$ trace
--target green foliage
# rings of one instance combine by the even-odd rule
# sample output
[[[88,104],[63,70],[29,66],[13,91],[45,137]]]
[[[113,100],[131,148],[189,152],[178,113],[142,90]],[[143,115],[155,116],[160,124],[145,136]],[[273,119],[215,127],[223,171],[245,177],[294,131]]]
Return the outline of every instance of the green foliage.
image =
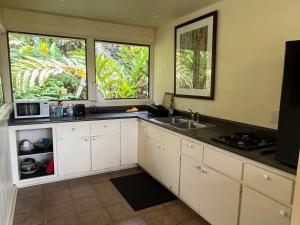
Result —
[[[47,36],[13,33],[9,33],[9,44],[11,68],[11,74],[14,99],[47,99],[51,100],[87,99],[86,80],[86,67],[85,42],[82,40],[52,37]]]
[[[136,98],[140,99],[144,98],[148,98],[149,60],[149,48],[144,46],[135,46],[131,45],[96,42],[96,83],[101,96],[106,99],[123,99]]]
[[[188,89],[193,89],[194,84],[193,83],[194,71],[196,70],[194,69],[196,62],[196,58],[193,50],[184,50],[182,49],[177,52],[176,57],[177,57],[176,64],[176,70],[177,72],[176,77],[177,81],[176,83],[178,87]],[[210,82],[206,82],[210,80],[208,76],[210,75],[207,72],[208,52],[206,51],[200,51],[199,68],[199,70],[197,74],[202,84],[202,88],[209,88]]]

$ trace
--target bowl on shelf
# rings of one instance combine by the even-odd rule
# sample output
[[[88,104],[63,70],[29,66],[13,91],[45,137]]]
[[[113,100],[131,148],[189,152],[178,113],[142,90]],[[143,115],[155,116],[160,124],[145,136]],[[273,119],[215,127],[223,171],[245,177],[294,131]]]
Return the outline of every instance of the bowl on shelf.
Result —
[[[49,162],[48,160],[40,161],[42,162],[37,161],[33,158],[26,158],[21,162],[20,167],[20,173],[23,174],[30,175],[28,174],[33,174],[42,168],[46,168]]]
[[[19,150],[22,152],[29,152],[33,150],[34,149],[34,145],[29,140],[25,139],[23,140],[19,143]]]
[[[45,144],[42,142],[38,142],[34,143],[34,148],[38,151],[42,152],[46,152],[52,149],[53,145],[51,143],[47,144]]]
[[[25,158],[21,163],[20,168],[20,172],[23,174],[31,174],[36,172],[39,168],[38,162],[33,158]]]

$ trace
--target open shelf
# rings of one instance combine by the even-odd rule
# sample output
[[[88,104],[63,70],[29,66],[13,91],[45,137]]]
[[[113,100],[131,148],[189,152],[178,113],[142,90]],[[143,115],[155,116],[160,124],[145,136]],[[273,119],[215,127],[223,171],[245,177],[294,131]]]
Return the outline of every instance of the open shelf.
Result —
[[[23,156],[28,155],[28,156],[37,154],[52,153],[53,153],[53,144],[50,144],[49,147],[45,148],[40,148],[34,147],[34,149],[30,151],[20,151],[18,152],[19,156]]]
[[[50,126],[45,128],[17,130],[16,133],[16,138],[17,152],[19,172],[19,179],[22,180],[37,178],[45,177],[46,176],[52,175],[55,173],[49,174],[46,173],[47,166],[50,161],[54,159],[53,140],[53,130]],[[21,172],[21,168],[23,161],[30,158],[34,159],[37,164],[36,166],[39,168],[37,171],[31,174],[24,174]],[[20,151],[20,146],[24,140],[30,141],[33,145],[33,149],[30,151]],[[50,145],[46,147],[42,144],[44,140],[42,139],[48,139],[49,144]],[[43,164],[45,163],[45,165],[40,165]]]
[[[21,180],[28,179],[36,178],[46,176],[52,175],[55,173],[49,174],[46,173],[46,168],[43,167],[41,168],[36,172],[32,174],[21,174],[20,178]]]

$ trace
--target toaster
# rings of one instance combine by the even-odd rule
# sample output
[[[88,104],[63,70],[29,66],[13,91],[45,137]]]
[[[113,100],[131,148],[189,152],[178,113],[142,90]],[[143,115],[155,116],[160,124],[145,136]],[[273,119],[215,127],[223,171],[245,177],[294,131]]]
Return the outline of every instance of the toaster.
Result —
[[[83,104],[76,104],[73,109],[73,112],[74,116],[85,116],[85,105]]]

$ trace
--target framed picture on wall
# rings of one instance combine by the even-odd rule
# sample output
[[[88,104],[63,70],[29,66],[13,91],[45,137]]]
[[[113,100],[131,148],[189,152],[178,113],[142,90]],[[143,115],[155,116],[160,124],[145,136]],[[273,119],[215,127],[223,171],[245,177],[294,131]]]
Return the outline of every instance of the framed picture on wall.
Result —
[[[214,99],[216,51],[217,21],[217,11],[208,14],[184,23],[175,27],[175,76],[174,93],[176,97],[194,98],[212,100]]]

